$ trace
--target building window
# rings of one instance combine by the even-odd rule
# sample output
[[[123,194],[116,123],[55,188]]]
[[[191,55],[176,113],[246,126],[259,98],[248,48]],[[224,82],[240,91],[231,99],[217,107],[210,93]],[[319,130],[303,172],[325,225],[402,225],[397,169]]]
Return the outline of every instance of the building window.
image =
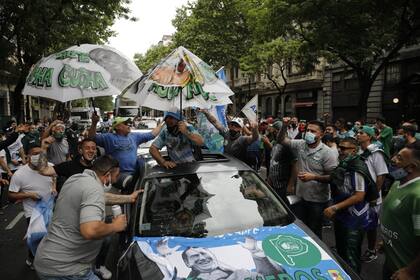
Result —
[[[270,97],[266,99],[266,110],[265,114],[268,116],[268,115],[272,115],[272,98]]]
[[[396,84],[401,81],[400,80],[401,73],[400,70],[400,65],[398,64],[391,64],[386,67],[386,84],[391,85]]]

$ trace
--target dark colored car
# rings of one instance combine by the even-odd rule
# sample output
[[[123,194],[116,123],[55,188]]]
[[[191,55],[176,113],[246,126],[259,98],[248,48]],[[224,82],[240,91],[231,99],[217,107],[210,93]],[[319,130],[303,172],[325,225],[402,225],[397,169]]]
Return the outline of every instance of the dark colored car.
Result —
[[[114,276],[118,279],[361,279],[302,223],[291,212],[286,205],[264,181],[249,166],[230,156],[214,154],[204,154],[203,160],[188,164],[180,164],[176,168],[168,170],[152,164],[146,164],[141,181],[137,182],[137,189],[142,188],[144,191],[133,206],[125,209],[130,218],[128,229],[121,237],[117,253],[119,257]]]

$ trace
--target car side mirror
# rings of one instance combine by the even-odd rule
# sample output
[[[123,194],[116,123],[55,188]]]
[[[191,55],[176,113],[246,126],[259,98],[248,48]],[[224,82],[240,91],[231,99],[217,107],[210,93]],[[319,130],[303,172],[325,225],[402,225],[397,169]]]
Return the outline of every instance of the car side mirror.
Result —
[[[295,195],[288,195],[287,198],[289,205],[292,205],[290,206],[298,204],[302,199],[299,197]]]

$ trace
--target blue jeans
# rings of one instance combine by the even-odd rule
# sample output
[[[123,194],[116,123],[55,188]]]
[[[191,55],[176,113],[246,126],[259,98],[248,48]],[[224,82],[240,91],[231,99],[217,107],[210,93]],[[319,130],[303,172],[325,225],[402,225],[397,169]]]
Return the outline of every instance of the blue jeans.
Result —
[[[37,273],[40,280],[100,280],[93,272],[93,270],[90,270],[85,273],[86,274],[67,276],[50,276],[42,274],[38,272]]]

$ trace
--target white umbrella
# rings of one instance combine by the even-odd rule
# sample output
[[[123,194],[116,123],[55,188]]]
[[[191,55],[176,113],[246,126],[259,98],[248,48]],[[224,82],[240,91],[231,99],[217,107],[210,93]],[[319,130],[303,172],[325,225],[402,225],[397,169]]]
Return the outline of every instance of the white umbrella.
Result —
[[[56,100],[62,102],[84,98],[117,95],[134,81],[143,75],[133,62],[118,51],[110,47],[99,45],[84,44],[79,46],[74,46],[62,51],[41,59],[32,69],[26,80],[26,84],[23,90],[23,95],[38,96]]]
[[[184,47],[178,47],[147,74],[131,85],[124,91],[123,96],[136,101],[142,106],[164,111],[176,108],[180,109],[190,107],[208,108],[213,105],[224,105],[232,103],[229,97],[235,93],[222,81],[218,78],[213,70],[204,62]]]

